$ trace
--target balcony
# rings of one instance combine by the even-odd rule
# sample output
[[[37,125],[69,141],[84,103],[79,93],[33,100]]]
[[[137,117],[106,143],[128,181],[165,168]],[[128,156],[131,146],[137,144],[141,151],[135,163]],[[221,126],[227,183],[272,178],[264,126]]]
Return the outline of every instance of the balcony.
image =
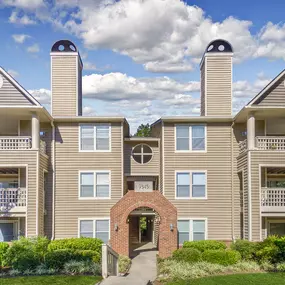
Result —
[[[0,137],[0,151],[4,150],[8,151],[13,150],[26,150],[31,149],[32,146],[31,141],[31,137]]]
[[[4,213],[17,212],[22,212],[26,211],[26,188],[1,188],[0,191],[0,212]]]
[[[27,137],[17,136],[5,137],[0,137],[0,151],[12,151],[27,150],[32,149],[32,138],[28,136]],[[44,154],[46,154],[46,142],[41,140],[40,141],[40,152]]]
[[[285,137],[273,137],[259,136],[255,138],[255,140],[254,149],[257,150],[281,151],[285,151]],[[239,152],[240,154],[247,150],[248,150],[248,142],[246,138],[245,140],[240,142],[239,145]]]
[[[264,212],[285,212],[285,188],[261,188],[261,211]]]

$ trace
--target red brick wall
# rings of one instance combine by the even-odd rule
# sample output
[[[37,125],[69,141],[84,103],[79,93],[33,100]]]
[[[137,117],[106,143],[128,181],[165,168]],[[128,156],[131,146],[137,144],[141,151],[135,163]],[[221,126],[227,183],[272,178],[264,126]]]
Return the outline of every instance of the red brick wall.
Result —
[[[177,249],[177,211],[173,204],[162,195],[159,191],[155,191],[147,193],[129,191],[126,195],[111,208],[110,218],[111,220],[111,237],[110,241],[112,248],[120,254],[127,255],[129,256],[129,229],[128,218],[130,213],[134,210],[141,207],[148,207],[155,210],[159,214],[160,218],[159,231],[158,244],[159,256],[164,258],[170,256],[175,249]],[[170,224],[174,225],[173,231],[170,230]],[[118,227],[117,232],[115,228],[116,223]]]

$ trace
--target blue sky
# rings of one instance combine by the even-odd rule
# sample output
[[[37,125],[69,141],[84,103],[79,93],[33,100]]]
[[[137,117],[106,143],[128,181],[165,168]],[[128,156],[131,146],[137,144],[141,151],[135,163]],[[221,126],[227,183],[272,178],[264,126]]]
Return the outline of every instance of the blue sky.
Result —
[[[235,52],[234,63],[234,95],[233,104],[235,112],[261,89],[285,67],[285,31],[284,18],[285,2],[277,0],[267,1],[243,1],[205,0],[193,1],[167,0],[79,0],[2,0],[0,6],[0,22],[1,52],[0,65],[9,72],[44,105],[49,109],[50,91],[50,62],[49,53],[52,45],[56,40],[67,39],[73,41],[80,51],[84,64],[83,79],[84,115],[122,115],[127,117],[134,131],[139,123],[152,122],[162,115],[199,115],[199,61],[208,42],[216,38],[223,38],[231,42]]]

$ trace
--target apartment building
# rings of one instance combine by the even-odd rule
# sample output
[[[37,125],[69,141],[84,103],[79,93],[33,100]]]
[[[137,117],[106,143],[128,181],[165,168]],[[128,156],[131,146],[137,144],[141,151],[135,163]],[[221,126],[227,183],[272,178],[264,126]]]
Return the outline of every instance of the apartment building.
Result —
[[[4,69],[0,70],[0,241],[10,241],[22,235],[27,236],[45,235],[52,239],[84,236],[100,238],[119,253],[129,255],[132,247],[143,242],[154,242],[163,258],[168,255],[186,240],[214,239],[228,242],[240,238],[258,241],[271,234],[285,235],[285,71],[283,71],[266,86],[236,115],[232,115],[232,65],[233,47],[225,40],[215,40],[208,45],[201,61],[201,116],[165,116],[152,124],[151,137],[131,137],[127,120],[123,117],[82,117],[82,74],[83,64],[76,46],[70,41],[63,40],[55,43],[51,49],[51,84],[52,96],[50,113],[10,75]],[[139,225],[145,223],[143,232]]]

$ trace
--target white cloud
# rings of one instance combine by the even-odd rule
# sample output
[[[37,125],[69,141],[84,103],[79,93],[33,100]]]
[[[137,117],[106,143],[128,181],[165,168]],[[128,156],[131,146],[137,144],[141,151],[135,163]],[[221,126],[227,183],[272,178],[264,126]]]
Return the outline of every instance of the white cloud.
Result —
[[[51,91],[47,89],[41,88],[43,89],[28,90],[29,93],[38,101],[43,105],[50,105],[51,97]]]
[[[33,25],[37,23],[28,16],[29,15],[24,14],[23,16],[19,16],[18,12],[17,11],[13,11],[11,14],[11,16],[9,18],[9,22],[13,24],[26,25]]]
[[[194,98],[190,95],[184,94],[177,94],[172,98],[168,99],[163,102],[165,105],[178,106],[184,106],[188,104],[198,104],[200,103],[200,99]]]
[[[45,6],[44,0],[2,0],[2,5],[11,6],[16,8],[23,9],[31,10],[43,7]]]
[[[8,69],[8,73],[13,77],[14,77],[14,78],[18,76],[20,74],[16,71],[11,69]]]
[[[38,44],[34,44],[32,45],[27,48],[27,52],[32,53],[37,53],[41,50],[40,49]]]
[[[83,115],[86,116],[96,116],[96,113],[94,109],[93,108],[93,107],[88,106],[84,106],[82,110]]]
[[[24,43],[27,39],[31,37],[32,36],[30,36],[26,34],[16,34],[12,35],[13,38],[16,43],[20,43],[20,44]]]
[[[97,70],[97,68],[95,64],[88,61],[85,61],[84,64],[84,70]]]
[[[200,82],[190,82],[182,83],[168,77],[148,78],[136,78],[120,73],[109,73],[104,75],[98,74],[94,74],[83,76],[83,93],[85,97],[107,101],[115,101],[130,100],[134,101],[152,99],[165,99],[182,92],[194,92],[200,89]]]
[[[221,22],[215,22],[204,14],[203,10],[196,6],[189,6],[184,1],[176,0],[123,0],[119,1],[108,1],[108,6],[101,1],[100,5],[91,1],[72,1],[71,6],[79,8],[67,21],[57,18],[56,24],[69,32],[73,33],[84,41],[85,46],[89,48],[107,48],[129,56],[136,62],[144,64],[146,70],[154,72],[185,72],[193,69],[191,61],[201,57],[208,43],[216,38],[224,38],[234,45],[236,61],[240,61],[252,56],[256,47],[256,42],[249,29],[252,24],[250,21],[245,21],[230,17]],[[65,7],[69,4],[64,1]]]

